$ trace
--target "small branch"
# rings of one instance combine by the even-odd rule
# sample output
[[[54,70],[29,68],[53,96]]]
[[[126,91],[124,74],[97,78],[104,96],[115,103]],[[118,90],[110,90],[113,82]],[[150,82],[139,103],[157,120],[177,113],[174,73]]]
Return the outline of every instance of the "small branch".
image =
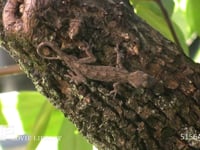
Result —
[[[10,75],[15,74],[19,74],[24,72],[20,69],[19,65],[12,65],[2,68],[0,68],[0,76]]]
[[[155,0],[155,1],[159,6],[161,10],[168,25],[174,40],[177,45],[182,52],[183,52],[183,50],[177,36],[171,21],[167,12],[161,1],[162,0]]]

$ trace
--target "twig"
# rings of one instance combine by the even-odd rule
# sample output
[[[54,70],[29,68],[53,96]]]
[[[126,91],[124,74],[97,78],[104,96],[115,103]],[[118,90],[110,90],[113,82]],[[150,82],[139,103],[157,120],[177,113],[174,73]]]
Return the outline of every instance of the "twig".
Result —
[[[0,76],[10,75],[15,74],[19,74],[24,72],[20,69],[19,65],[15,64],[17,65],[12,65],[1,68],[0,69]]]
[[[162,0],[155,0],[155,1],[159,6],[161,10],[168,25],[174,40],[177,45],[182,52],[183,52],[183,50],[177,36],[171,21],[167,12],[161,1]]]

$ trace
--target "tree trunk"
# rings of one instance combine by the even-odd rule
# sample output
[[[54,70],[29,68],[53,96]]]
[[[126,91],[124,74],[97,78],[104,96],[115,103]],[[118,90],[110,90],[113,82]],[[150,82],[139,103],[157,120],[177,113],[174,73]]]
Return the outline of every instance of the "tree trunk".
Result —
[[[3,13],[4,0],[0,0],[0,13],[4,14],[0,22],[0,39],[1,43],[9,52],[12,57],[19,63],[26,73],[32,80],[38,90],[48,97],[51,103],[61,110],[65,116],[69,118],[78,128],[81,133],[93,144],[100,149],[120,150],[145,149],[155,150],[166,149],[200,149],[200,66],[189,59],[184,54],[176,45],[165,38],[134,14],[132,9],[127,0],[27,0],[8,0]],[[90,79],[85,72],[87,81],[83,83],[77,84],[69,79],[69,70],[75,71],[63,59],[57,60],[46,59],[39,55],[36,49],[41,42],[47,42],[55,44],[59,47],[63,54],[70,54],[71,59],[80,58],[84,58],[85,54],[84,50],[88,48],[93,53],[96,58],[96,63],[86,65],[92,73],[97,73],[96,78]],[[116,61],[117,57],[116,52],[117,47],[122,55],[122,63],[124,67],[128,72],[141,71],[152,77],[155,82],[150,86],[133,86],[123,81],[118,87],[118,91],[115,97],[109,93],[113,90],[112,85],[114,81],[113,77],[109,83],[108,80],[115,72],[111,70],[117,65]],[[97,66],[113,66],[106,70],[106,78],[99,80]],[[55,55],[46,50],[44,54],[52,57]],[[135,82],[143,84],[139,75]],[[82,65],[80,69],[84,69],[84,65]]]

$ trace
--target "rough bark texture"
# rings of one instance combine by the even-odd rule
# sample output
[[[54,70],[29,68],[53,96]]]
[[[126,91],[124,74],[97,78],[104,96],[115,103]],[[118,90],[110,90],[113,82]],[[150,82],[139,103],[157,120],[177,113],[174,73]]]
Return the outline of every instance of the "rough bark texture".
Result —
[[[167,149],[200,149],[200,66],[200,65],[193,62],[188,58],[178,49],[176,45],[166,39],[135,15],[127,0],[36,0],[27,0],[21,1],[13,0],[16,6],[17,11],[10,11],[15,13],[14,18],[11,14],[11,19],[18,19],[17,23],[13,20],[10,24],[4,17],[4,30],[2,19],[0,19],[0,38],[1,44],[8,49],[10,54],[14,57],[32,80],[38,90],[48,97],[50,101],[68,117],[78,128],[83,135],[100,149],[120,150],[145,149],[154,150]],[[80,58],[85,56],[80,47],[87,43],[97,59],[95,65],[100,65],[115,66],[116,55],[114,48],[118,45],[123,56],[123,64],[126,69],[130,71],[141,70],[157,79],[157,84],[151,88],[134,88],[127,84],[120,85],[119,94],[114,98],[109,93],[112,89],[112,83],[103,82],[88,80],[86,84],[75,85],[65,74],[67,74],[68,67],[62,60],[47,60],[42,58],[37,54],[36,49],[37,45],[44,41],[48,41],[55,42],[64,52],[69,53]],[[0,0],[0,14],[5,4]],[[193,140],[190,135],[199,137]],[[23,7],[20,12],[18,6]],[[17,28],[19,21],[21,27]]]

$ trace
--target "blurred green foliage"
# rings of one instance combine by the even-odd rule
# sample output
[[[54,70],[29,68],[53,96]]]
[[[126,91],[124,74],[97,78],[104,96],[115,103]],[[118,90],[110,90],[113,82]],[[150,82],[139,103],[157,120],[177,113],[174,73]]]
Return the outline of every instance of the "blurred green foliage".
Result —
[[[3,115],[2,108],[2,104],[0,99],[0,125],[7,125],[7,122],[5,116]]]
[[[188,45],[190,44],[192,39],[196,36],[200,36],[200,16],[198,12],[200,9],[200,0],[161,0],[170,18],[180,42],[181,46],[184,50],[184,51],[188,56],[189,52]],[[154,28],[164,35],[167,38],[173,42],[173,38],[170,30],[166,22],[166,20],[163,16],[163,14],[160,8],[155,1],[157,0],[130,0],[131,3],[134,7],[135,13],[137,14],[149,24]],[[200,59],[197,59],[200,57],[197,52],[195,58],[195,61],[200,62]]]
[[[17,106],[21,119],[24,129],[28,135],[29,133],[30,137],[52,136],[59,137],[60,137],[58,147],[59,150],[81,150],[92,150],[92,145],[87,142],[80,134],[76,134],[75,131],[77,130],[73,124],[68,120],[64,117],[62,113],[54,108],[48,101],[45,97],[37,92],[20,92],[18,96],[18,104]],[[41,140],[37,140],[31,139],[28,145],[27,150],[31,150],[36,149]]]

